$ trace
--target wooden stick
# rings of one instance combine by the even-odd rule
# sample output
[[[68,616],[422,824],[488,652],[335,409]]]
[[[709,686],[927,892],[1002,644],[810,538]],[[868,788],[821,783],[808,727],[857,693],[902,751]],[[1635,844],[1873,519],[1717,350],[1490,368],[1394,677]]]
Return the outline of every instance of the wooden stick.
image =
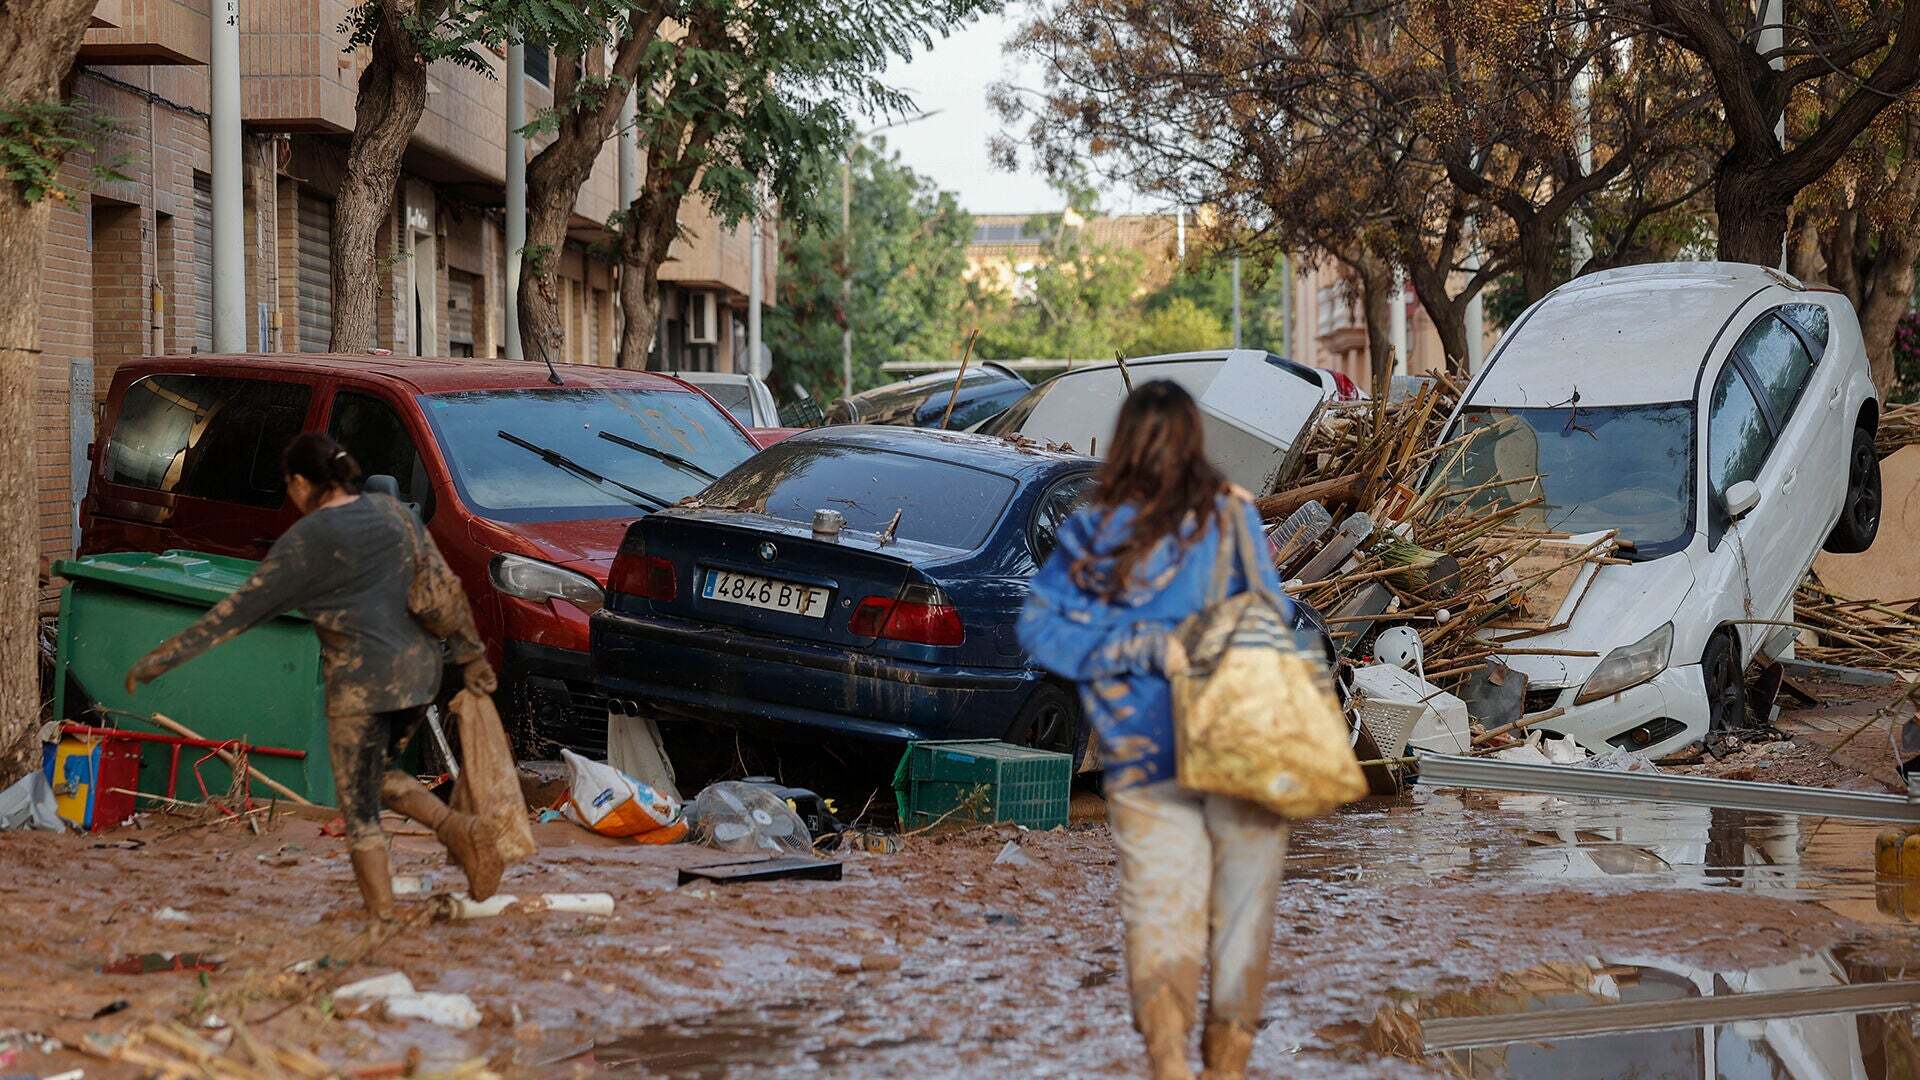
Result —
[[[979,335],[979,330],[976,326],[970,333],[964,349],[962,359],[939,426],[940,430],[946,430],[956,403],[963,379],[968,367],[970,356]]]
[[[1478,747],[1502,735],[1564,715],[1565,708],[1556,707],[1545,712],[1526,717],[1485,732],[1472,740],[1472,745]]]
[[[261,773],[249,763],[242,763],[229,751],[216,748],[213,752],[232,769],[243,768],[252,779],[303,807],[316,805],[292,789]],[[152,722],[186,738],[197,739],[205,738],[187,727],[159,713],[155,713],[150,715]]]

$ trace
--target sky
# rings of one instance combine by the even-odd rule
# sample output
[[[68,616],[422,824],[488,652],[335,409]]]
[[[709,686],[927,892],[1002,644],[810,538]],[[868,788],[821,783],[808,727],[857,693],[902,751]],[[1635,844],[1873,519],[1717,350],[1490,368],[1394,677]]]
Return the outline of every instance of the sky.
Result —
[[[963,208],[974,213],[1032,213],[1060,210],[1062,201],[1028,160],[1016,174],[999,171],[989,162],[988,138],[1001,130],[1001,122],[987,104],[987,88],[994,82],[1012,80],[1017,67],[1002,49],[1023,16],[1017,3],[1007,13],[989,16],[907,61],[896,61],[885,73],[886,82],[908,93],[920,110],[939,110],[934,116],[884,132],[884,138],[909,166],[956,194]]]

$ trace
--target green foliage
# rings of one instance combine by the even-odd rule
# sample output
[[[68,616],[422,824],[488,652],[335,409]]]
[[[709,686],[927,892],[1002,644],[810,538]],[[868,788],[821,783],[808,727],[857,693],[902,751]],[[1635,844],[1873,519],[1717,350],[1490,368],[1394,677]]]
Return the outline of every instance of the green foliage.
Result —
[[[912,113],[912,100],[878,78],[883,68],[1000,5],[1003,0],[872,0],[850,5],[834,0],[674,0],[670,16],[685,34],[653,43],[635,83],[642,88],[637,125],[642,146],[684,148],[668,183],[699,192],[724,224],[738,223],[762,204],[758,183],[791,223],[806,227],[814,215],[838,209],[822,196],[837,171],[822,166],[841,153],[856,135],[855,117],[900,117]]]
[[[891,381],[879,371],[881,362],[894,359],[945,358],[956,354],[965,331],[965,250],[973,224],[954,198],[889,154],[862,147],[852,163],[851,231],[844,248],[839,228],[841,170],[830,156],[811,165],[821,177],[812,205],[783,207],[789,218],[781,242],[777,303],[766,314],[765,337],[776,358],[775,375],[785,389],[804,385],[816,399],[831,400],[841,393],[842,265],[852,267],[852,325],[857,389]]]
[[[1011,293],[985,285],[977,286],[971,307],[982,331],[978,351],[984,359],[1036,357],[1082,360],[1108,359],[1127,347],[1135,330],[1142,259],[1136,251],[1082,241],[1076,229],[1055,231],[1035,265],[1020,272]]]
[[[1231,344],[1229,326],[1213,313],[1202,308],[1191,299],[1180,295],[1146,314],[1123,350],[1129,355],[1142,356],[1212,348],[1224,348]]]
[[[62,162],[72,152],[93,152],[118,130],[113,120],[82,101],[42,101],[38,102],[0,102],[0,173],[16,185],[23,201],[32,205],[47,197],[62,202],[76,193],[61,180]],[[118,170],[119,159],[93,162],[92,172],[94,179],[127,180]]]
[[[1231,345],[1233,295],[1230,264],[1223,257],[1199,262],[1175,275],[1167,284],[1146,298],[1144,306],[1148,316],[1184,299],[1209,316],[1222,328],[1216,342],[1181,345],[1181,351]],[[1242,269],[1242,347],[1264,349],[1283,355],[1289,351],[1284,328],[1285,301],[1284,278],[1277,260],[1272,266],[1246,262]]]
[[[399,21],[416,54],[429,63],[443,61],[494,78],[494,63],[481,51],[488,47],[503,47],[510,40],[547,42],[563,49],[579,49],[609,41],[609,27],[622,18],[629,5],[611,0],[428,0]],[[388,13],[383,0],[363,0],[349,11],[338,27],[351,48],[370,48]]]

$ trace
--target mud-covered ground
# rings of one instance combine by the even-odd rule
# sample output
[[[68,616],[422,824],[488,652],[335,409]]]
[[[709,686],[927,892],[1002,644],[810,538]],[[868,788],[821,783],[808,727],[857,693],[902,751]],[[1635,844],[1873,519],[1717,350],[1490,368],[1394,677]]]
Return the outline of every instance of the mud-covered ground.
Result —
[[[846,854],[843,881],[676,886],[678,868],[736,858],[690,846],[648,848],[603,841],[561,821],[537,827],[541,853],[509,871],[505,893],[610,892],[614,915],[518,914],[452,924],[415,917],[384,943],[366,937],[342,846],[313,818],[282,814],[258,834],[231,824],[181,830],[178,820],[149,815],[143,828],[89,836],[0,833],[0,1076],[47,1075],[78,1066],[89,1079],[148,1076],[148,1070],[75,1052],[7,1054],[7,1029],[48,1034],[72,1046],[172,1018],[218,1040],[239,1024],[255,1039],[307,1048],[350,1073],[395,1075],[412,1054],[422,1069],[480,1058],[510,1076],[824,1077],[1143,1076],[1126,1011],[1112,853],[1094,796],[1082,794],[1070,829],[1025,835],[1007,827],[915,836],[897,854]],[[1648,994],[1707,996],[1745,989],[1893,981],[1920,967],[1920,892],[1874,881],[1872,825],[1765,814],[1426,789],[1394,800],[1372,800],[1295,831],[1254,1075],[1300,1077],[1561,1075],[1513,1049],[1423,1052],[1422,1018],[1624,1001]],[[1584,1076],[1789,1076],[1789,1072],[1733,1070],[1728,1061],[1805,1057],[1804,1042],[1828,1056],[1791,1076],[1920,1077],[1912,1012],[1883,1009],[1867,1015],[1720,1028],[1719,1036],[1620,1044],[1576,1039]],[[423,990],[468,994],[483,1016],[471,1031],[389,1020],[330,997],[337,985],[394,970]],[[1873,710],[1834,719],[1803,709],[1786,742],[1756,744],[1702,769],[1749,769],[1755,779],[1844,779],[1822,750]],[[395,874],[426,874],[435,890],[460,887],[430,836],[395,823]],[[196,954],[208,970],[112,973],[115,961],[147,954]],[[1676,1065],[1690,1046],[1717,1048],[1719,1064]],[[1010,838],[1027,864],[995,865]]]

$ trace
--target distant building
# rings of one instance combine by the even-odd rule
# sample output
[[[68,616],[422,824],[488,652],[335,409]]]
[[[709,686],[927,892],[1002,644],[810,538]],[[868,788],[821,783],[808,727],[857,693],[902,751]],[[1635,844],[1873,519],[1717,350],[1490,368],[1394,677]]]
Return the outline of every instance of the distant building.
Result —
[[[974,214],[974,235],[966,250],[968,280],[990,285],[1024,299],[1027,288],[1024,276],[1044,263],[1052,236],[1043,225],[1048,218],[1058,216],[1058,230],[1075,232],[1082,244],[1131,250],[1142,258],[1140,292],[1150,292],[1170,280],[1180,265],[1179,225],[1175,214],[1138,214],[1086,217],[1070,209],[1056,215],[1040,212],[1028,214]]]
[[[209,350],[212,343],[212,248],[208,64],[210,0],[102,0],[67,85],[114,122],[117,131],[96,155],[71,155],[64,178],[81,196],[54,206],[45,253],[37,400],[42,550],[56,556],[72,551],[72,501],[87,417],[121,362],[141,355]],[[368,49],[350,49],[340,27],[354,5],[344,0],[259,0],[241,6],[241,87],[244,151],[247,348],[259,352],[324,351],[330,336],[333,214]],[[506,250],[504,239],[505,61],[483,51],[494,78],[444,62],[430,69],[427,107],[407,152],[393,208],[379,238],[377,344],[397,353],[458,356],[503,354]],[[725,371],[744,366],[749,227],[722,228],[704,206],[689,201],[662,276],[662,314],[651,367]],[[592,248],[617,200],[615,149],[610,141],[578,199],[565,249],[556,254],[565,343],[553,360],[611,365],[618,342],[617,268]],[[530,48],[526,92],[529,118],[550,105],[548,53]],[[94,181],[89,174],[96,161],[113,164],[126,179]],[[776,258],[767,258],[764,282],[770,297]]]
[[[1308,365],[1342,372],[1370,394],[1380,390],[1372,385],[1367,332],[1357,283],[1352,274],[1332,259],[1322,259],[1308,268],[1297,255],[1290,260],[1299,268],[1293,277],[1292,318],[1288,346],[1290,357]],[[1406,293],[1408,340],[1407,374],[1421,374],[1445,370],[1445,355],[1437,329],[1409,285]],[[1489,346],[1498,333],[1488,334]]]

